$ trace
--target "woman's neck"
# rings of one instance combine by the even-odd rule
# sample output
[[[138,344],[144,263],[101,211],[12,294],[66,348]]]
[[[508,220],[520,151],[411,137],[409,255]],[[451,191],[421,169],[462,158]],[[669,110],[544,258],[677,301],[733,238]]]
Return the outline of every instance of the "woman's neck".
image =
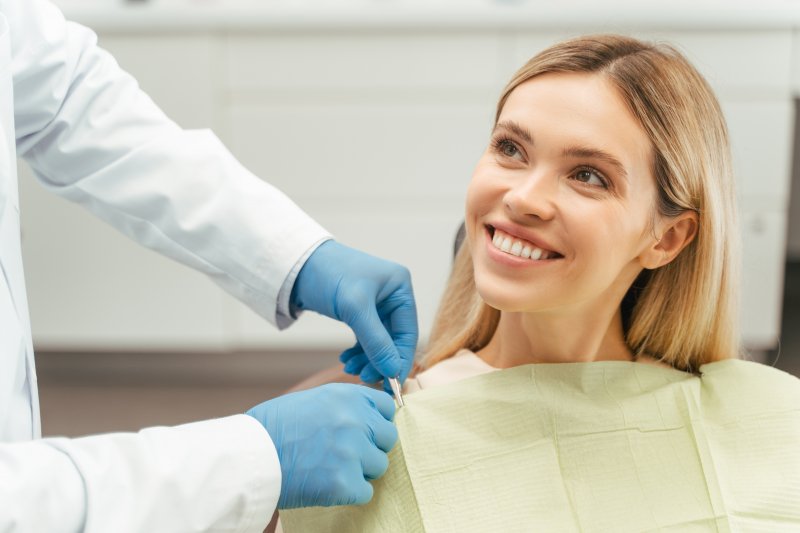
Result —
[[[478,356],[495,368],[505,368],[532,363],[551,363],[584,362],[611,360],[633,361],[633,355],[624,341],[621,314],[619,310],[610,315],[606,314],[598,319],[597,313],[590,317],[577,317],[573,314],[565,315],[502,312],[497,329],[489,343],[482,349],[478,351]]]

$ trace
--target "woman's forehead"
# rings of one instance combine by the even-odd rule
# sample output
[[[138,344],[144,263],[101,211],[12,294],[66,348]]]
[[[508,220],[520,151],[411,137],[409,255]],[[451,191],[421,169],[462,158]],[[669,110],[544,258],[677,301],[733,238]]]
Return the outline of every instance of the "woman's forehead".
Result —
[[[547,73],[533,78],[521,84],[510,93],[500,114],[498,125],[513,123],[529,132],[533,143],[553,143],[560,145],[593,147],[605,152],[612,152],[626,164],[635,165],[650,162],[651,144],[646,133],[619,92],[604,75],[593,73]]]

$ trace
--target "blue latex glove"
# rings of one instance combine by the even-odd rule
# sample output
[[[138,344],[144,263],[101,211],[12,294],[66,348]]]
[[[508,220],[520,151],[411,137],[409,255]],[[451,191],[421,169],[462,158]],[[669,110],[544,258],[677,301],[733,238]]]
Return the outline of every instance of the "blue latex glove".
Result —
[[[354,331],[357,341],[356,345],[342,353],[340,360],[345,363],[345,372],[359,376],[364,382],[371,383],[386,377],[398,377],[404,381],[411,369],[418,337],[416,306],[408,270],[400,265],[360,252],[331,240],[320,245],[311,255],[297,276],[290,299],[293,308],[310,310],[344,322]]]
[[[387,452],[393,447],[398,437],[396,428],[391,421],[395,410],[395,403],[387,393],[358,385],[346,384],[329,384],[310,390],[288,394],[260,404],[246,412],[264,426],[276,447],[282,471],[282,482],[278,508],[283,509],[300,507],[363,504],[372,499],[373,487],[367,480],[376,479],[383,475],[388,467]]]

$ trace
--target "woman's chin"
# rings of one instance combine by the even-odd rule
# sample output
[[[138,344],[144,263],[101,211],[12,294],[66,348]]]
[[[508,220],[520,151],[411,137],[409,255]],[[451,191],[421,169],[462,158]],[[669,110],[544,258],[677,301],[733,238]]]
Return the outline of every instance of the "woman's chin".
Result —
[[[536,299],[528,297],[521,297],[518,291],[499,290],[495,287],[483,291],[478,285],[478,293],[486,304],[499,311],[512,313],[523,312],[536,312],[536,306],[530,304]]]

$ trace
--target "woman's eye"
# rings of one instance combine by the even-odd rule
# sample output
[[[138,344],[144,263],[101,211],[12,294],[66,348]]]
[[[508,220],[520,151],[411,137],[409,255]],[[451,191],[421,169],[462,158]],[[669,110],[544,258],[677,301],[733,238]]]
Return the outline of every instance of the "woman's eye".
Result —
[[[504,141],[501,145],[501,152],[505,155],[510,157],[514,157],[518,153],[518,149],[514,144],[509,141]]]
[[[574,179],[587,185],[596,186],[607,188],[607,183],[600,173],[590,168],[584,168],[582,169],[578,169],[574,174]]]
[[[502,156],[514,159],[522,159],[523,155],[515,143],[508,139],[499,139],[493,142],[494,150]]]

